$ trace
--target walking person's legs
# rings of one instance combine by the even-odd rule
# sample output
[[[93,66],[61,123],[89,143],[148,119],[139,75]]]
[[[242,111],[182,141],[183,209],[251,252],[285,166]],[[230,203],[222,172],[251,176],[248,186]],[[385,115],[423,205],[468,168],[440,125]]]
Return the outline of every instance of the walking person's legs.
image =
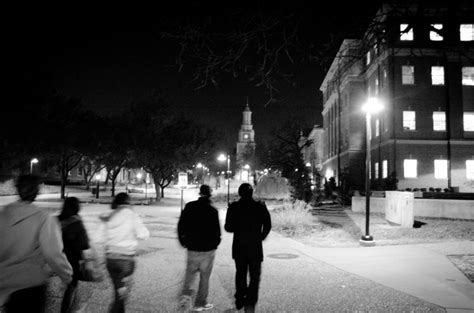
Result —
[[[246,304],[250,307],[255,307],[256,304],[258,300],[259,287],[261,272],[261,262],[259,261],[253,261],[249,263],[249,268],[250,280],[247,293],[247,299]],[[252,312],[251,308],[249,308],[248,312]]]
[[[193,251],[187,250],[187,258],[185,274],[183,285],[179,302],[179,310],[184,311],[189,310],[192,306],[192,299],[193,291],[192,286],[195,280],[196,275],[199,269],[199,262],[197,252]]]
[[[195,307],[206,307],[206,309],[209,309],[211,305],[207,301],[209,286],[210,274],[211,276],[215,255],[215,250],[211,250],[213,251],[200,252],[202,258],[199,267],[200,277],[199,286],[195,302]]]
[[[236,287],[236,291],[235,296],[237,309],[241,309],[245,305],[246,301],[247,293],[247,288],[248,290],[247,284],[248,262],[244,260],[239,260],[235,259],[236,270],[235,283]]]
[[[77,293],[78,281],[74,278],[69,285],[67,287],[64,293],[61,305],[61,313],[67,313],[72,311],[74,304],[76,301]]]
[[[132,282],[132,275],[134,271],[135,267],[135,262],[133,256],[125,256],[122,258],[107,258],[107,269],[109,273],[113,283],[114,287],[114,300],[110,308],[110,313],[120,313],[125,312],[125,305],[127,300],[130,293]]]

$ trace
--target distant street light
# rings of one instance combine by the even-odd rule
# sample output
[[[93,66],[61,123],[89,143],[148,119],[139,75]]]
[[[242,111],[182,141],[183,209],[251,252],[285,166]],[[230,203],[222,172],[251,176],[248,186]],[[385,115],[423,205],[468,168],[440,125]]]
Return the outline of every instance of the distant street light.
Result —
[[[362,236],[360,241],[361,245],[374,245],[375,243],[373,237],[369,234],[370,214],[370,178],[371,156],[371,114],[377,113],[383,109],[383,106],[378,99],[374,98],[369,98],[367,102],[363,105],[362,109],[366,114],[366,164],[365,181],[366,203],[366,216],[365,235]]]
[[[39,162],[37,158],[33,158],[32,160],[31,158],[30,165],[30,174],[34,173],[33,172],[33,165]]]
[[[221,153],[217,159],[218,161],[223,162],[227,160],[227,184],[228,188],[227,193],[227,201],[229,205],[230,197],[230,157],[228,153],[227,156]]]
[[[98,174],[95,176],[96,182],[96,199],[100,198],[99,197],[99,182],[101,178],[101,176],[102,175]]]
[[[204,173],[204,167],[202,163],[198,163],[196,166],[197,170],[197,174],[198,178],[199,178],[199,169],[201,169],[201,177],[200,177],[201,179],[198,179],[198,183],[199,183],[203,184],[204,182],[204,177],[203,179]]]

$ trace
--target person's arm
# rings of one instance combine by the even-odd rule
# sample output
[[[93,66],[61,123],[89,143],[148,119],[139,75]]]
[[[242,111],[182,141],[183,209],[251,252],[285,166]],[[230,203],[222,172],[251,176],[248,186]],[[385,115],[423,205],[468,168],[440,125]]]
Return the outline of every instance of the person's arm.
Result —
[[[83,223],[81,222],[83,221],[80,221],[76,224],[78,224],[78,235],[76,240],[78,245],[81,250],[86,250],[90,248],[88,235]]]
[[[221,230],[219,218],[219,214],[217,210],[215,210],[215,215],[214,220],[215,218],[214,228],[215,226],[214,232],[216,240],[216,246],[218,246],[220,244],[221,240]]]
[[[265,204],[261,204],[263,205],[263,217],[262,236],[262,240],[264,240],[268,235],[270,231],[272,226],[271,223],[271,217],[269,212]]]
[[[63,245],[60,228],[55,218],[51,216],[47,216],[40,230],[39,239],[40,246],[47,263],[50,267],[61,279],[65,284],[69,284],[72,279],[72,275],[73,273],[72,268],[63,252]]]
[[[235,221],[234,210],[232,205],[230,205],[227,210],[226,215],[226,219],[225,223],[224,228],[227,232],[234,232],[235,230]]]
[[[186,235],[188,219],[188,206],[186,205],[180,215],[177,227],[178,237],[180,243],[185,249],[186,247]]]
[[[134,226],[136,234],[137,239],[145,240],[149,238],[150,234],[149,230],[144,225],[142,220],[138,214],[134,213]]]

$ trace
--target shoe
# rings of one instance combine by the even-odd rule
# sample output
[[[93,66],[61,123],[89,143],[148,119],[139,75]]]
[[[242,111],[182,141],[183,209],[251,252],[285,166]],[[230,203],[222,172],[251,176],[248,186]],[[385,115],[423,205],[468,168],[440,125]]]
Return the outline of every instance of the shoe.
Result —
[[[184,295],[180,297],[179,306],[178,312],[189,312],[192,306],[192,297],[190,296]]]
[[[203,306],[195,306],[192,310],[192,311],[197,312],[206,311],[211,309],[215,306],[213,304],[209,303],[208,303]]]

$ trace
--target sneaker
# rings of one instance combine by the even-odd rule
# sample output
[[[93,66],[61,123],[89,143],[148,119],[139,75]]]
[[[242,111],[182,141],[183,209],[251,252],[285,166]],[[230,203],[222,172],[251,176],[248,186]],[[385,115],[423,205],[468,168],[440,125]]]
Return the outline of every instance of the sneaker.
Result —
[[[213,304],[209,303],[208,303],[203,306],[195,306],[193,309],[194,312],[199,312],[209,310],[213,308],[214,306]]]
[[[190,296],[184,295],[180,297],[179,306],[178,312],[189,312],[192,306],[192,297]]]

